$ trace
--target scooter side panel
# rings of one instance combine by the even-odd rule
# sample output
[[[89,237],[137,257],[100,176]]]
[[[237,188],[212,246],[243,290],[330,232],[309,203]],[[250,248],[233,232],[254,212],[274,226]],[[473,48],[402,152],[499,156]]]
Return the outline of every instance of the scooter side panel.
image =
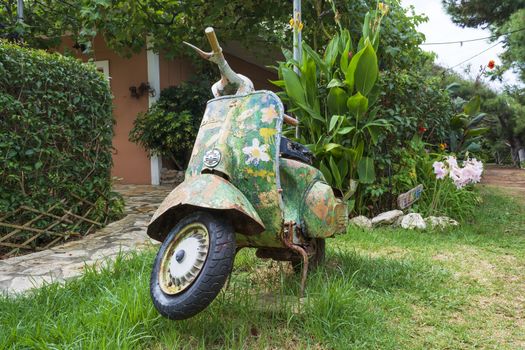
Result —
[[[304,208],[301,210],[302,214],[303,229],[307,237],[311,237],[326,238],[338,233],[344,233],[348,222],[348,213],[347,205],[340,199],[335,196],[331,187],[325,183],[320,181],[314,183],[309,190],[304,200]]]
[[[303,206],[303,202],[310,187],[317,181],[325,181],[321,172],[317,169],[309,165],[296,160],[281,158],[280,163],[281,184],[283,189],[283,197],[285,217],[285,222],[294,222],[301,227],[302,223],[301,212]]]

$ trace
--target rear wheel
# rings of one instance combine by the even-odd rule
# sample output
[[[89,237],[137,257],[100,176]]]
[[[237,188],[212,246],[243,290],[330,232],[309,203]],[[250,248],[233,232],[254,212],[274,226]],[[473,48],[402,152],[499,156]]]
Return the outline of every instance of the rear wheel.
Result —
[[[208,306],[215,298],[220,291],[231,272],[235,255],[236,248],[234,231],[231,224],[216,215],[205,212],[197,212],[186,217],[177,224],[168,235],[159,250],[154,263],[150,281],[150,289],[152,300],[159,313],[168,318],[179,320],[193,316]]]

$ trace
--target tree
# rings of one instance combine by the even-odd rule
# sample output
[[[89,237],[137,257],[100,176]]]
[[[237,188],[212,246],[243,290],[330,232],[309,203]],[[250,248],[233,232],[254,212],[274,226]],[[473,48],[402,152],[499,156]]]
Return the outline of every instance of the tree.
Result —
[[[506,36],[505,43],[507,50],[500,56],[504,64],[503,70],[509,69],[513,69],[520,74],[520,79],[525,83],[525,9],[521,9],[512,14],[506,22],[496,30],[497,34],[510,33]]]
[[[202,44],[204,40],[202,33],[203,27],[214,25],[223,39],[244,38],[248,40],[258,37],[271,40],[275,31],[282,31],[288,20],[271,22],[277,14],[287,17],[292,8],[285,2],[273,1],[207,1],[143,0],[139,1],[125,0],[82,0],[78,1],[62,0],[25,0],[25,17],[23,25],[16,21],[16,0],[0,0],[0,32],[5,37],[21,37],[32,46],[49,47],[57,45],[56,39],[67,33],[79,42],[85,50],[89,50],[91,41],[96,34],[102,34],[111,48],[124,55],[144,49],[148,37],[153,48],[177,55],[182,48],[182,40],[188,40]]]
[[[481,109],[486,115],[478,126],[489,128],[488,133],[484,134],[484,151],[487,155],[487,160],[494,161],[498,163],[511,161],[516,165],[520,164],[524,167],[525,157],[525,90],[515,87],[508,87],[502,92],[497,92],[490,89],[480,78],[473,81],[466,80],[456,73],[450,73],[443,69],[443,86],[455,86],[453,95],[457,101],[461,104],[475,96],[480,96],[481,100]]]
[[[447,11],[452,18],[453,22],[464,27],[485,27],[493,25],[500,26],[504,24],[510,17],[515,12],[525,7],[525,0],[501,0],[497,1],[477,0],[442,0]]]
[[[16,0],[0,0],[0,37],[21,38],[30,46],[45,48],[57,46],[62,35],[71,35],[85,51],[89,51],[92,40],[96,35],[103,35],[109,46],[120,54],[127,55],[142,50],[148,41],[149,46],[170,56],[190,53],[181,41],[192,42],[198,46],[207,47],[203,33],[205,26],[214,26],[222,42],[236,40],[244,43],[248,50],[265,55],[270,44],[276,47],[291,47],[291,30],[288,23],[292,15],[292,1],[272,0],[259,1],[255,0],[232,1],[216,0],[197,0],[187,1],[165,0],[25,0],[25,23],[18,23],[16,16]],[[377,6],[377,0],[342,1],[322,0],[303,0],[303,38],[313,44],[314,49],[322,51],[327,42],[338,30],[337,22],[349,30],[353,39],[358,38],[363,17],[369,9]],[[422,56],[418,45],[424,40],[424,36],[416,30],[417,25],[426,18],[408,13],[400,5],[398,0],[391,0],[389,14],[383,23],[384,29],[381,39],[384,45],[379,53],[383,68],[395,67],[412,68]]]
[[[504,140],[507,148],[510,148],[511,157],[513,162],[518,165],[525,166],[525,108],[520,100],[520,96],[516,96],[514,92],[508,91],[485,101],[484,106],[485,110],[499,123],[500,127],[496,128],[497,132],[492,138],[492,144],[497,145],[498,140]]]
[[[500,40],[504,42],[505,51],[500,57],[503,63],[492,77],[500,77],[504,71],[511,69],[517,72],[521,80],[525,83],[525,0],[506,0],[496,1],[474,0],[443,0],[443,4],[454,22],[464,27],[488,27],[494,35],[493,41]],[[493,94],[485,102],[487,112],[492,113],[499,122],[500,126],[498,133],[499,140],[504,140],[510,147],[514,162],[525,163],[525,118],[523,114],[523,103],[525,99],[523,89],[509,87],[507,92],[499,95]],[[498,141],[494,138],[493,143]]]
[[[442,0],[446,10],[452,18],[453,22],[463,27],[480,27],[489,28],[494,36],[493,41],[500,40],[504,42],[505,51],[500,57],[503,63],[493,76],[501,78],[501,74],[508,69],[513,69],[519,74],[522,81],[525,82],[525,0],[505,0],[497,1],[475,0]]]

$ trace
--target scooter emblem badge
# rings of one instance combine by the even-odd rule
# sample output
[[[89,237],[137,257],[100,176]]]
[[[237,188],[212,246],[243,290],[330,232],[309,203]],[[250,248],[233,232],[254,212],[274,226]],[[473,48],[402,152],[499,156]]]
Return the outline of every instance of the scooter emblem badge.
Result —
[[[207,151],[204,156],[203,159],[205,166],[212,168],[217,166],[219,163],[221,159],[221,155],[220,151],[216,149],[212,149]]]

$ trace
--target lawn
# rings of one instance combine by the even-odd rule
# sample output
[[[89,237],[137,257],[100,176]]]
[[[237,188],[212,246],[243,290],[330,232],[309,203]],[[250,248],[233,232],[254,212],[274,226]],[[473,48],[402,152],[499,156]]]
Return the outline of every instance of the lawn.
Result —
[[[492,190],[482,189],[483,199],[472,222],[447,232],[417,232],[389,229],[370,231],[350,230],[347,234],[328,241],[327,265],[309,276],[305,299],[299,305],[297,297],[298,279],[286,264],[257,260],[251,250],[240,251],[236,259],[234,273],[229,285],[209,308],[194,318],[184,321],[170,321],[159,317],[150,300],[148,286],[151,265],[155,253],[153,249],[120,258],[113,264],[97,272],[93,267],[81,278],[68,282],[65,286],[51,285],[18,297],[0,297],[0,343],[4,348],[37,349],[137,349],[222,348],[233,349],[272,348],[299,349],[451,349],[482,348],[513,349],[525,347],[525,206]]]

